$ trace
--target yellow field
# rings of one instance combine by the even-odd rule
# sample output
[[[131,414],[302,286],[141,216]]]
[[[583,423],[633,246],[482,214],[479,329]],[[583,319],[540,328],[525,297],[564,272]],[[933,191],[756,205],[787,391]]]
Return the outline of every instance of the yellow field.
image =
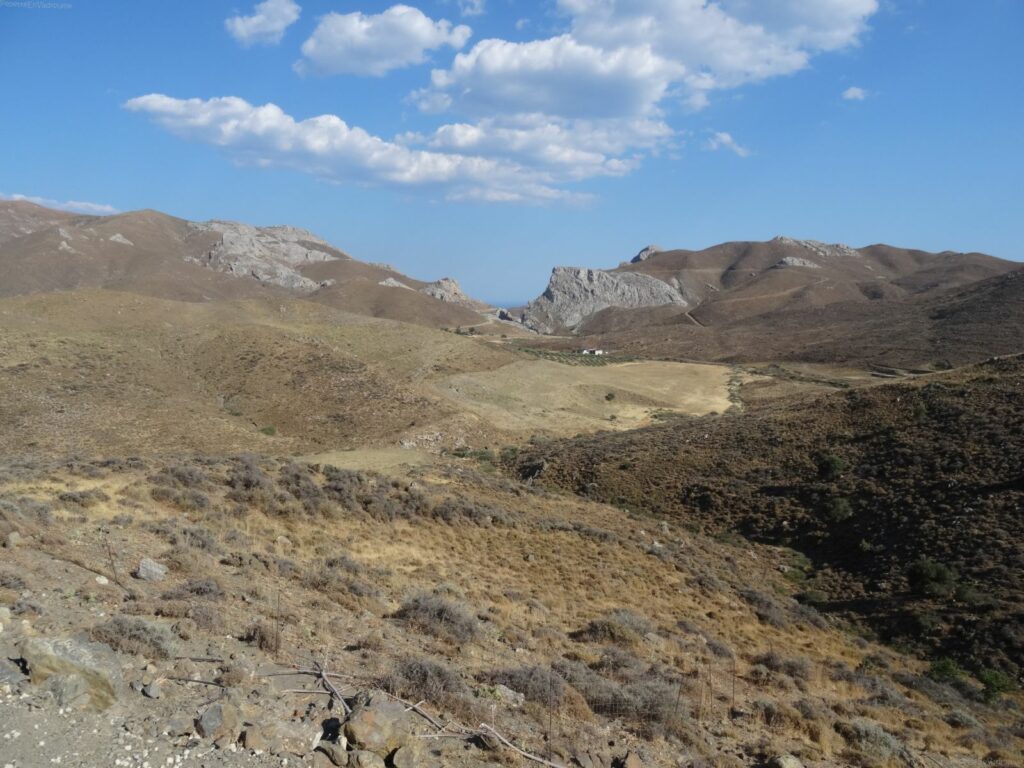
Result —
[[[728,386],[731,371],[727,366],[665,362],[634,362],[591,367],[566,365],[544,360],[529,360],[510,363],[494,370],[452,375],[435,384],[436,391],[454,403],[460,411],[472,413],[486,424],[505,431],[569,434],[600,429],[629,429],[646,423],[654,412],[667,410],[693,415],[724,412],[730,405]]]

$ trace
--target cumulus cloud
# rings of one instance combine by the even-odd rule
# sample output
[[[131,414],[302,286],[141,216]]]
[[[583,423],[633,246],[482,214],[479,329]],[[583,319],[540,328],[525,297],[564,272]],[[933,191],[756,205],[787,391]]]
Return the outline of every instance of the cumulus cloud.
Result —
[[[707,141],[705,145],[706,150],[715,151],[722,149],[730,151],[742,158],[749,157],[751,153],[749,149],[741,145],[727,132],[715,132]]]
[[[265,0],[255,6],[250,16],[235,16],[225,20],[225,27],[234,39],[244,46],[249,46],[257,43],[268,44],[278,44],[284,33],[300,16],[301,8],[294,0]]]
[[[608,51],[578,42],[570,34],[552,38],[522,43],[491,39],[480,41],[469,52],[457,54],[449,70],[433,70],[431,80],[434,91],[450,94],[460,108],[471,113],[494,114],[540,113],[569,118],[625,117],[649,114],[664,95],[671,81],[683,72],[678,66],[655,55],[648,45],[640,45]]]
[[[843,100],[858,101],[864,101],[867,97],[867,91],[860,87],[852,86],[843,91],[842,96]]]
[[[264,166],[280,166],[299,170],[329,181],[406,186],[441,186],[449,199],[525,202],[578,199],[578,195],[557,186],[555,176],[504,158],[414,148],[405,143],[384,140],[346,122],[336,115],[323,115],[297,121],[274,104],[255,106],[238,97],[177,99],[163,94],[150,94],[129,100],[124,106],[131,111],[146,114],[159,125],[181,137],[223,148],[240,162]]]
[[[506,118],[487,118],[475,123],[458,123],[443,125],[428,135],[412,133],[398,137],[402,143],[437,150],[505,157],[528,167],[542,169],[551,178],[561,181],[581,180],[601,176],[621,176],[633,170],[640,163],[640,150],[652,150],[669,143],[674,136],[672,129],[663,121],[646,119],[604,120],[575,120],[553,119],[537,113]]]
[[[300,71],[309,67],[321,74],[352,74],[381,76],[392,70],[423,63],[428,52],[446,46],[459,50],[463,47],[471,35],[470,27],[463,25],[454,26],[447,20],[432,20],[415,7],[396,5],[379,14],[367,15],[359,12],[344,14],[330,13],[321,18],[313,34],[302,45],[303,58],[297,65]]]
[[[112,215],[121,212],[116,208],[110,205],[81,201],[61,201],[43,197],[18,194],[8,194],[0,193],[0,200],[28,202],[52,209],[91,215]]]
[[[481,41],[469,53],[458,56],[450,69],[434,73],[433,88],[457,93],[469,109],[489,101],[492,107],[511,95],[514,104],[544,101],[579,109],[578,84],[586,95],[598,83],[611,87],[613,97],[623,98],[616,88],[637,88],[637,97],[624,103],[627,109],[635,111],[639,102],[649,110],[671,92],[693,109],[703,108],[712,92],[799,71],[817,54],[858,44],[869,18],[878,10],[878,0],[723,0],[709,3],[704,0],[558,0],[559,9],[570,18],[570,31],[558,37],[521,43],[493,40]],[[615,71],[614,62],[627,62],[635,71],[627,86],[619,78],[628,67]],[[619,104],[613,98],[606,110],[613,111]],[[566,117],[572,113],[553,111]]]

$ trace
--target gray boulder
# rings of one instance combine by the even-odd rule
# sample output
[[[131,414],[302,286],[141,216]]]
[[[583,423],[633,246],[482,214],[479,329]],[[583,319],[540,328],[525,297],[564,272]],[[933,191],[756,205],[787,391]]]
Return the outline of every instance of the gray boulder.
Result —
[[[207,707],[195,721],[195,728],[199,736],[219,742],[233,742],[237,739],[241,731],[241,718],[237,709],[232,704],[218,702]]]
[[[121,671],[115,655],[109,647],[100,643],[92,643],[70,638],[52,638],[30,637],[23,640],[19,649],[20,655],[28,668],[31,681],[35,684],[44,684],[52,678],[59,678],[50,689],[57,699],[63,698],[70,704],[95,711],[105,710],[117,700],[121,682]]]
[[[167,567],[149,558],[143,558],[135,570],[133,575],[138,579],[151,582],[160,582],[166,578],[168,571]]]
[[[379,755],[373,752],[364,750],[360,750],[350,754],[348,764],[352,768],[385,768],[386,765],[384,759]]]
[[[373,752],[383,757],[406,744],[411,731],[411,724],[405,708],[402,704],[377,695],[369,699],[366,704],[357,706],[344,724],[344,734],[348,741],[358,749]]]

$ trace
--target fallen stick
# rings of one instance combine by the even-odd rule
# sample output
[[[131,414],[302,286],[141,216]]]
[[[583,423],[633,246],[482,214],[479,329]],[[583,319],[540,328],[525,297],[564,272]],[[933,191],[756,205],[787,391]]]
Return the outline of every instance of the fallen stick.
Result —
[[[177,677],[167,677],[166,680],[184,683],[193,683],[222,688],[223,689],[229,689],[229,686],[214,682],[196,679]]]
[[[493,736],[510,749],[527,759],[552,768],[566,768],[563,765],[546,760],[536,755],[529,753],[515,745],[499,733],[491,726],[487,724],[481,724],[479,727],[481,731],[486,732]]]

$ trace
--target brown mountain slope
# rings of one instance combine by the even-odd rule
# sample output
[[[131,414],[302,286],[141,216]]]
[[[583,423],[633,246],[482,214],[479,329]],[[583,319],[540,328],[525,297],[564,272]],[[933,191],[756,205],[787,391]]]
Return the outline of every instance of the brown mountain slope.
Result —
[[[75,219],[76,215],[68,212],[49,209],[26,201],[14,201],[0,200],[0,243],[49,227]]]
[[[988,282],[1019,269],[1021,265],[978,253],[935,253],[877,245],[859,249],[780,237],[767,242],[731,242],[698,251],[645,251],[634,260],[610,271],[556,269],[544,295],[521,311],[525,323],[542,331],[576,335],[579,339],[545,343],[566,348],[582,346],[602,347],[631,354],[678,358],[726,360],[797,360],[931,366],[948,359],[961,363],[1024,349],[1014,331],[996,328],[993,313],[961,311],[961,326],[976,326],[972,336],[983,341],[972,350],[938,328],[932,315],[946,302],[959,302],[957,291],[975,285],[980,293],[991,292],[989,300],[998,300],[1002,293]]]
[[[579,340],[558,342],[563,346],[595,346],[644,356],[750,362],[779,360],[934,369],[977,362],[993,355],[1013,354],[1024,350],[1024,271],[1020,269],[937,294],[898,301],[847,301],[819,306],[783,310],[702,327],[693,317],[669,307],[629,310],[605,310],[585,325]]]
[[[155,211],[139,211],[104,217],[74,216],[23,203],[0,202],[0,267],[5,275],[0,285],[0,296],[14,296],[41,292],[101,289],[127,292],[180,301],[236,300],[248,298],[301,296],[349,312],[437,327],[479,324],[484,321],[482,305],[441,300],[422,291],[428,284],[407,277],[389,268],[360,262],[310,233],[288,227],[257,228],[231,222],[194,223]]]
[[[519,455],[515,469],[523,476],[712,533],[738,532],[755,540],[794,547],[810,559],[805,590],[808,599],[869,622],[883,636],[937,655],[949,655],[976,669],[994,667],[1018,677],[1024,676],[1024,564],[1019,543],[1024,535],[1024,466],[1024,357],[1013,357],[912,381],[793,401],[726,418],[678,419],[661,426],[545,444]]]

